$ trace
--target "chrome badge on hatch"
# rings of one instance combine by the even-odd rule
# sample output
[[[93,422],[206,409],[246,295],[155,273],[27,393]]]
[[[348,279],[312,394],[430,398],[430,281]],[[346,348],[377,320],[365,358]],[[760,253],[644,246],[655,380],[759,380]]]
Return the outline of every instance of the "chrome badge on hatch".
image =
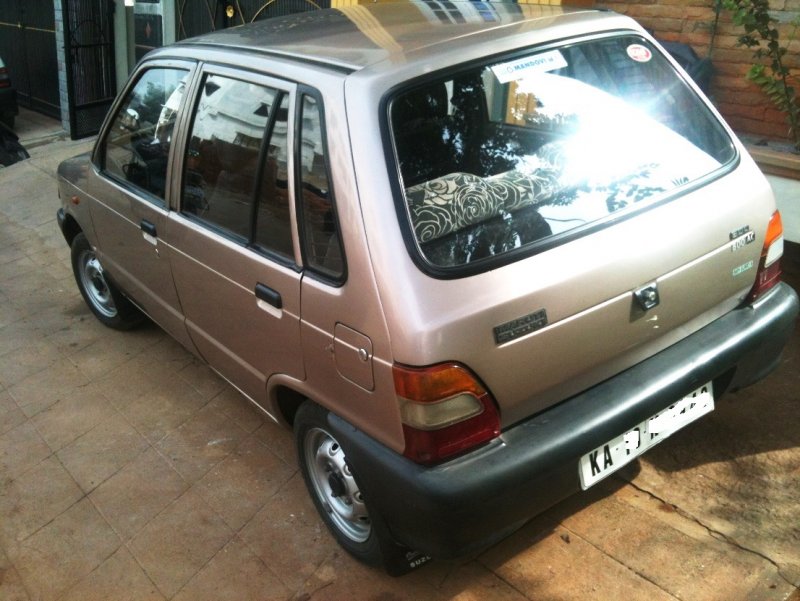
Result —
[[[545,327],[548,323],[547,315],[544,308],[538,311],[513,320],[497,326],[493,330],[496,343],[501,344],[505,343]]]
[[[749,224],[742,227],[729,233],[729,238],[731,242],[731,251],[735,252],[755,241],[755,232],[751,230]]]

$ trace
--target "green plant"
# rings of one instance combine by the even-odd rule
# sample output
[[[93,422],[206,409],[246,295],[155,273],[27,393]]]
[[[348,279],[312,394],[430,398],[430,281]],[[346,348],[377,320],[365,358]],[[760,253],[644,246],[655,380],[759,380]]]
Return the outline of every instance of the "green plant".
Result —
[[[786,114],[789,127],[789,135],[793,139],[795,147],[800,151],[800,106],[796,89],[790,83],[793,78],[784,60],[789,43],[793,40],[800,26],[800,15],[790,22],[792,29],[787,43],[782,45],[776,19],[769,14],[768,0],[721,0],[721,6],[730,11],[735,24],[744,28],[745,34],[739,37],[738,44],[755,50],[753,55],[759,62],[751,66],[745,77],[759,86],[778,109]]]

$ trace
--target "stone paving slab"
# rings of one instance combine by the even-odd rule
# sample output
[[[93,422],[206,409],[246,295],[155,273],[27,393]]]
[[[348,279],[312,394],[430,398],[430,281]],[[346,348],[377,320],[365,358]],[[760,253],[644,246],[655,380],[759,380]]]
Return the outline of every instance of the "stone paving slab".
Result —
[[[0,597],[3,601],[74,600],[307,600],[312,599],[565,601],[574,599],[681,600],[800,600],[800,426],[800,334],[795,335],[779,370],[759,386],[720,399],[714,413],[673,436],[624,472],[549,510],[503,542],[479,556],[462,562],[434,562],[400,579],[356,563],[335,544],[316,515],[296,466],[291,434],[262,417],[240,395],[153,325],[126,334],[103,328],[88,312],[72,279],[67,248],[54,221],[57,202],[53,170],[60,160],[89,148],[90,143],[62,140],[32,148],[32,158],[0,171],[0,415]],[[784,260],[789,281],[800,285],[800,261],[794,254]]]

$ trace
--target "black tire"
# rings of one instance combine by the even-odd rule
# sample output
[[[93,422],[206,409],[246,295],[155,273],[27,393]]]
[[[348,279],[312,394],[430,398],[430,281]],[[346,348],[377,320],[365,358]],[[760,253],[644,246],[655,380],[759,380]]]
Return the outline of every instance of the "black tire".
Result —
[[[74,237],[71,246],[71,259],[74,275],[79,289],[86,303],[98,320],[108,327],[119,330],[128,330],[142,323],[144,316],[128,299],[124,297],[105,275],[101,263],[82,231]]]
[[[6,113],[2,118],[2,121],[8,128],[12,130],[14,129],[15,121],[15,115],[10,113]]]
[[[327,419],[328,411],[308,400],[299,408],[294,421],[295,442],[301,471],[310,495],[322,519],[340,546],[357,559],[371,566],[383,566],[383,557],[378,533],[372,522],[366,500],[362,497],[355,475],[351,471],[343,449],[331,432]]]

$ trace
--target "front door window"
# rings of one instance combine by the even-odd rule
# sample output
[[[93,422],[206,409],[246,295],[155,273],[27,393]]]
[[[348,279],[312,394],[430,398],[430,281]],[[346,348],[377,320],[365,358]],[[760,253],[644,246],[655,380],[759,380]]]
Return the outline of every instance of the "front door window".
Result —
[[[149,193],[150,200],[164,207],[168,159],[177,115],[183,95],[188,75],[187,70],[168,68],[155,68],[145,71],[125,98],[108,131],[104,148],[104,172],[115,179],[125,182]]]

